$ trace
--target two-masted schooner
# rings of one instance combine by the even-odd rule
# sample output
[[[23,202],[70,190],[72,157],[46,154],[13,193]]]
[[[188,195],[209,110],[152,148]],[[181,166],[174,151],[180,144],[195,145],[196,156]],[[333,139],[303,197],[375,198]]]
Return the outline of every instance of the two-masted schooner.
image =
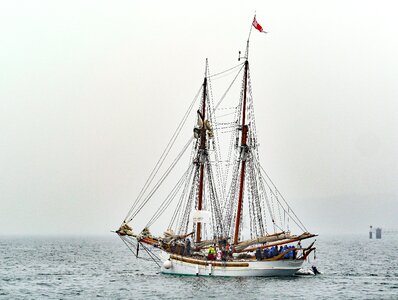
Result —
[[[239,57],[239,65],[217,74],[210,75],[207,60],[204,79],[200,89],[177,128],[163,153],[120,227],[116,232],[137,258],[152,260],[159,265],[162,273],[169,274],[216,276],[292,276],[299,270],[310,253],[315,249],[314,242],[306,246],[301,246],[301,241],[317,236],[308,232],[260,164],[249,65],[249,36],[244,57]],[[133,222],[151,200],[184,154],[191,148],[188,166],[177,181],[173,176],[174,185],[167,195],[158,195],[157,200],[162,199],[156,210],[142,231],[135,233]],[[186,144],[162,174],[158,175],[162,167],[196,102],[200,103],[195,115],[196,123]],[[217,77],[229,73],[235,74],[226,91],[215,106],[211,92],[211,81]],[[241,79],[240,94],[233,97],[235,104],[231,107],[222,107],[231,88],[240,76]],[[164,225],[164,234],[153,235],[150,230],[151,226],[165,215],[169,216],[170,222]],[[261,32],[262,28],[254,18],[253,26]]]

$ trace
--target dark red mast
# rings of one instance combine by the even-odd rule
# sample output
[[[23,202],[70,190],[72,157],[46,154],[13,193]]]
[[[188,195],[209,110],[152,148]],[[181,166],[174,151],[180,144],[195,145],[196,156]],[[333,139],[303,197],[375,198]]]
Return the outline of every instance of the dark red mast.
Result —
[[[202,121],[202,127],[200,133],[200,143],[199,152],[200,174],[199,185],[198,202],[198,210],[202,210],[203,195],[204,179],[204,160],[206,153],[206,131],[205,120],[206,104],[207,82],[206,73],[205,76],[203,86],[203,97],[201,117]],[[201,224],[199,221],[197,224],[196,241],[197,243],[201,241]]]
[[[244,92],[243,97],[242,120],[242,124],[241,131],[242,129],[241,148],[242,153],[241,156],[241,170],[240,183],[238,203],[234,235],[234,244],[238,243],[239,236],[239,232],[241,216],[244,189],[245,171],[246,162],[245,158],[245,154],[247,146],[247,139],[248,127],[246,124],[246,109],[247,89],[248,67],[248,60],[245,61],[244,80]]]

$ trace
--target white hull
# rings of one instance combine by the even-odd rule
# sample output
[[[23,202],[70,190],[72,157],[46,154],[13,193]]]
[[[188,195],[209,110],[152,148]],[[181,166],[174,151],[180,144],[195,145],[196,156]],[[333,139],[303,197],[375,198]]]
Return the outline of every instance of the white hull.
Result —
[[[234,276],[248,277],[259,276],[259,277],[282,276],[293,276],[301,267],[303,263],[303,260],[290,260],[290,259],[275,261],[246,261],[236,262],[237,266],[229,266],[232,264],[224,264],[217,262],[208,261],[204,264],[197,264],[192,262],[188,262],[177,259],[170,258],[171,265],[170,263],[164,264],[161,268],[161,272],[165,274],[203,276],[225,276],[236,277]],[[168,268],[164,268],[166,264]]]

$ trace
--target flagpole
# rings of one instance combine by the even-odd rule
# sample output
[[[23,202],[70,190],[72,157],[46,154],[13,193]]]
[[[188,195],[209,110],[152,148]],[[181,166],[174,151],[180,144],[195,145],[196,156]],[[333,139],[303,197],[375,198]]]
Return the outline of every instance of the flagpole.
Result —
[[[249,36],[248,34],[247,44],[245,56],[246,56],[246,60],[248,60],[249,50],[249,42],[252,30],[253,25],[253,21],[252,20],[252,23],[250,25]],[[254,20],[256,16],[256,12],[255,10],[254,17],[253,19]]]
[[[250,40],[250,38],[253,25],[253,20],[250,26],[249,34],[247,42],[248,41]],[[256,11],[255,11],[253,19],[254,20],[256,16]]]

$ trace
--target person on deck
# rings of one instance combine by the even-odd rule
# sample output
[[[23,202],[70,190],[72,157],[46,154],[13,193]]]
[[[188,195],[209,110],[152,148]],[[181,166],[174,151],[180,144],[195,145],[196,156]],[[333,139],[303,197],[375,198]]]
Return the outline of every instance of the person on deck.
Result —
[[[288,247],[289,246],[285,245],[282,250],[282,252],[284,252],[288,250]],[[285,259],[289,258],[289,254],[287,253],[285,253],[283,257]]]
[[[216,251],[215,248],[216,247],[210,246],[208,250],[208,260],[214,260],[215,258]]]
[[[302,248],[301,241],[299,240],[297,245],[296,248],[298,249],[296,253],[296,257],[299,257],[299,254]]]
[[[222,257],[222,252],[220,248],[218,248],[216,252],[217,252],[216,256],[216,260],[220,261]]]
[[[291,259],[295,258],[295,251],[293,250],[290,252],[289,253],[289,258],[291,258]],[[288,247],[291,249],[295,249],[294,248],[294,246],[292,245]]]
[[[179,253],[178,254],[182,256],[184,255],[185,251],[185,242],[183,241],[179,243],[178,246]]]
[[[227,259],[227,251],[225,247],[223,246],[221,251],[222,253],[221,259],[222,261],[226,261]]]
[[[263,252],[263,259],[268,259],[269,257],[269,249],[267,248],[265,248]]]
[[[231,252],[230,254],[231,249],[230,244],[227,244],[225,249],[227,253],[228,256],[231,256]]]
[[[233,257],[234,249],[233,245],[229,245],[229,249],[228,254],[230,257]]]
[[[255,256],[258,261],[262,260],[261,248],[259,247],[256,249]]]
[[[171,242],[171,246],[170,249],[172,253],[176,253],[176,244],[174,240]]]
[[[185,245],[185,255],[187,256],[191,256],[191,241],[189,236],[186,240]]]
[[[272,246],[269,252],[269,258],[273,258],[271,257],[275,256],[275,246]]]

